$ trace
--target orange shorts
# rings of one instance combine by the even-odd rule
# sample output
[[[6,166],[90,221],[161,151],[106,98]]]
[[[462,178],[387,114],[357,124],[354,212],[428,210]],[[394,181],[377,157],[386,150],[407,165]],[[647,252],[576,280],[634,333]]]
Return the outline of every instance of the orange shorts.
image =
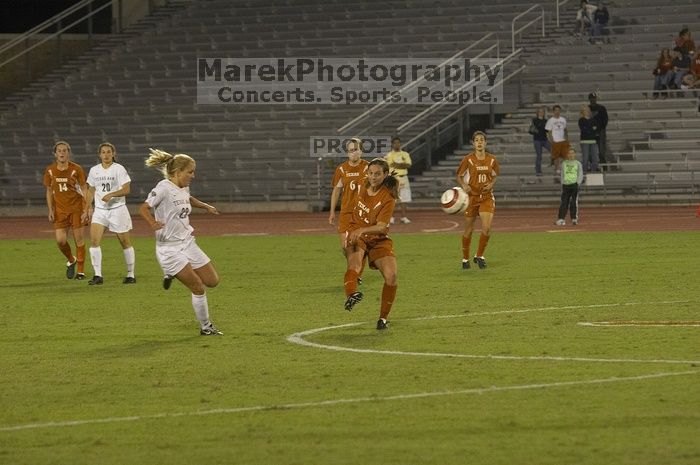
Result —
[[[337,233],[343,233],[348,231],[352,217],[352,211],[346,212],[341,211],[338,216],[338,222]]]
[[[78,210],[71,212],[65,212],[57,210],[54,215],[54,221],[53,223],[54,229],[66,229],[70,227],[77,229],[83,227],[84,225],[81,220],[81,216],[82,212]]]
[[[371,236],[363,236],[358,240],[357,245],[366,252],[365,253],[368,257],[370,268],[376,269],[374,262],[379,259],[388,256],[394,256],[393,247],[393,241],[388,236],[382,235],[373,235]]]
[[[476,217],[480,212],[495,213],[495,199],[491,193],[480,196],[469,196],[469,205],[465,213],[465,216],[470,217]]]
[[[552,143],[551,148],[551,152],[550,150],[552,160],[556,160],[557,158],[566,159],[569,147],[569,143],[566,141],[556,142]]]

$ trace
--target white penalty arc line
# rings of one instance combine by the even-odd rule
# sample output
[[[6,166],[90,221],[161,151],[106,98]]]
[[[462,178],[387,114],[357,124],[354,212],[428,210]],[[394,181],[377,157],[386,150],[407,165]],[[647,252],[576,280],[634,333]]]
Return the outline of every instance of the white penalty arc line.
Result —
[[[446,228],[430,229],[424,229],[420,231],[427,233],[444,232],[452,231],[456,229],[459,225],[459,223],[457,222],[446,220],[445,222],[449,224],[450,224],[450,226]]]
[[[323,344],[307,341],[304,337],[326,331],[358,326],[367,324],[364,322],[360,322],[316,328],[292,334],[286,338],[288,342],[295,344],[319,349],[357,353],[425,357],[435,357],[501,360],[511,361],[515,360],[542,361],[604,363],[643,363],[666,364],[700,364],[700,360],[645,359],[615,358],[599,358],[564,356],[533,356],[484,354],[486,355],[446,353],[367,349],[347,347]],[[492,315],[522,313],[542,311],[549,311],[598,308],[651,304],[656,305],[686,303],[695,302],[688,300],[682,301],[636,302],[605,304],[598,304],[556,307],[546,307],[527,309],[497,311],[493,312],[467,313],[455,315],[437,315],[407,319],[403,321],[415,321],[445,319]]]
[[[566,381],[505,386],[495,386],[446,391],[427,392],[386,396],[373,396],[298,403],[231,408],[222,408],[189,412],[179,412],[92,419],[60,421],[0,426],[0,432],[7,432],[47,428],[55,428],[88,425],[176,418],[265,411],[290,410],[370,402],[403,400],[446,396],[487,394],[501,392],[543,389],[574,386],[599,385],[615,383],[641,381],[645,380],[699,374],[700,370],[677,372],[662,372],[650,374],[624,377],[613,377],[598,379]]]

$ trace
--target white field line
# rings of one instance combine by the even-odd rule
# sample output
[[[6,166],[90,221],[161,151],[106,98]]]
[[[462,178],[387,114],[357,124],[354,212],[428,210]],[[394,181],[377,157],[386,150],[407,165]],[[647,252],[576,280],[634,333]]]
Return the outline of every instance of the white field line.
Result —
[[[340,405],[346,404],[426,398],[444,396],[487,394],[501,392],[544,389],[552,388],[641,381],[652,379],[699,374],[700,370],[677,372],[664,372],[635,376],[553,382],[505,386],[495,386],[448,391],[427,392],[386,396],[374,396],[296,403],[230,408],[221,408],[188,412],[178,412],[93,419],[59,421],[0,426],[0,432],[7,432],[47,428],[58,428],[75,426],[162,419],[243,413],[248,412],[284,410],[292,410]]]
[[[661,323],[663,322],[655,323],[647,323],[643,322],[635,323],[631,322],[627,323],[622,323],[611,321],[602,321],[598,322],[582,322],[576,323],[581,326],[614,328],[617,327],[635,327],[639,328],[650,327],[664,327],[668,328],[687,327],[700,327],[700,323]]]
[[[509,355],[495,355],[489,354],[483,355],[428,352],[421,352],[386,350],[367,349],[328,345],[307,341],[305,337],[313,334],[336,329],[358,326],[368,324],[364,322],[360,322],[312,329],[292,334],[286,339],[291,343],[319,349],[357,353],[363,353],[408,356],[503,360],[553,361],[562,362],[611,363],[645,363],[668,364],[700,364],[700,360],[645,359],[617,358],[602,358],[559,356],[531,356]],[[415,321],[470,317],[479,316],[546,311],[554,311],[629,306],[644,304],[663,305],[694,302],[685,300],[683,301],[637,302],[550,307],[475,313],[468,313],[453,315],[437,315],[407,319],[403,321]]]
[[[444,222],[449,224],[450,226],[446,228],[430,229],[426,229],[420,230],[425,233],[445,232],[454,230],[460,225],[458,224],[460,223],[452,221],[446,220]]]

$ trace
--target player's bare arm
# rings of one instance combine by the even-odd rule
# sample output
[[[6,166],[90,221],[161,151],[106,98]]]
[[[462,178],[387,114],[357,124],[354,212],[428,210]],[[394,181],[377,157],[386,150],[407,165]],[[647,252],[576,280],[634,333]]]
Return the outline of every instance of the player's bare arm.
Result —
[[[190,197],[190,203],[193,207],[197,208],[201,208],[207,210],[208,213],[218,215],[219,213],[217,209],[213,206],[203,202],[193,197]]]
[[[348,238],[348,243],[352,244],[356,243],[359,238],[363,235],[368,234],[382,234],[386,233],[388,228],[388,223],[379,222],[375,225],[369,226],[357,229],[349,233]]]
[[[331,195],[331,199],[329,216],[328,220],[329,224],[333,225],[335,221],[335,212],[337,204],[338,199],[340,195],[342,188],[338,187],[334,187]]]
[[[158,221],[157,222],[151,212],[151,208],[148,203],[144,202],[139,209],[139,213],[141,217],[145,220],[154,231],[161,230],[164,226],[164,224]]]
[[[48,219],[49,223],[54,221],[55,214],[53,193],[52,192],[51,187],[46,187],[46,198],[48,210]]]
[[[130,192],[130,182],[128,182],[121,186],[122,187],[118,190],[107,194],[101,199],[105,202],[107,202],[113,198],[118,197],[127,196]]]

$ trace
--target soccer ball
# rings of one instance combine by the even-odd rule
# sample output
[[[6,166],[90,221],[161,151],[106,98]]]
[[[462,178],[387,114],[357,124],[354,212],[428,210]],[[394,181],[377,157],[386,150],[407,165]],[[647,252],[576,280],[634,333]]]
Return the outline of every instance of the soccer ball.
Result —
[[[462,214],[467,211],[469,200],[468,196],[461,187],[454,187],[447,190],[441,195],[441,207],[444,212],[450,214]]]

